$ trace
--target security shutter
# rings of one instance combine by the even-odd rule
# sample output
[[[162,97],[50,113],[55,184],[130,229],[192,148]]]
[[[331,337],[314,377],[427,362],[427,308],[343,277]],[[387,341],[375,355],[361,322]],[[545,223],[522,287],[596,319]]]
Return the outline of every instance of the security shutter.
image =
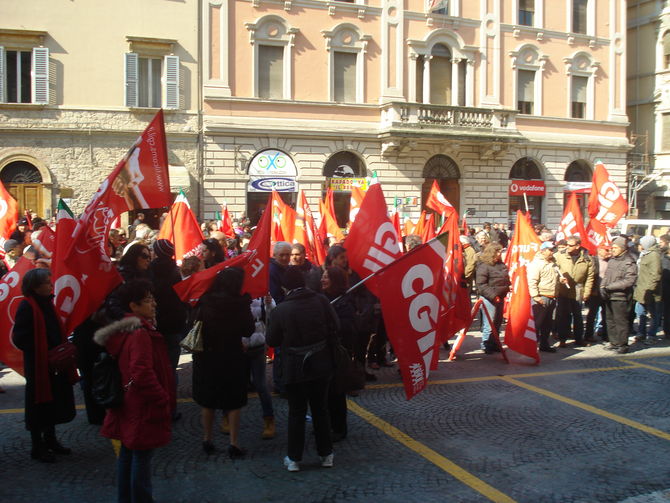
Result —
[[[6,101],[5,92],[5,77],[6,73],[5,66],[6,62],[5,53],[4,47],[0,46],[0,103],[4,103]]]
[[[534,95],[535,73],[534,71],[524,70],[518,70],[518,98],[520,101],[531,102],[531,104],[534,100]]]
[[[356,73],[357,53],[334,52],[334,101],[341,103],[352,103],[356,102]]]
[[[32,103],[39,104],[48,104],[49,100],[49,48],[37,47],[32,49]]]
[[[164,56],[165,80],[165,101],[164,108],[169,109],[178,109],[180,104],[180,91],[179,82],[180,78],[179,71],[179,56]]]
[[[125,53],[125,107],[138,107],[138,55],[135,53]]]

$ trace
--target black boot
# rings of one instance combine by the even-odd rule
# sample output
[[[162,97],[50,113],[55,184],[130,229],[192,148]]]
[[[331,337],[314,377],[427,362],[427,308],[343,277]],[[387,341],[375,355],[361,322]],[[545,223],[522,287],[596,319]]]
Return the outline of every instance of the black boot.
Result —
[[[31,431],[32,448],[30,454],[32,459],[47,463],[52,463],[56,461],[56,458],[54,454],[45,444],[42,438],[42,433],[39,431]]]
[[[52,450],[55,454],[68,455],[72,453],[71,449],[65,447],[56,439],[55,432],[55,428],[51,427],[49,430],[45,431],[44,436],[44,443],[48,449]]]

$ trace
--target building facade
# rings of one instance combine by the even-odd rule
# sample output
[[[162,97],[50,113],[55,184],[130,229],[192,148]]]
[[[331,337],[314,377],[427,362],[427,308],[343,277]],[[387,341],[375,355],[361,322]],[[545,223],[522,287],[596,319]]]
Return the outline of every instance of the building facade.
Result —
[[[257,217],[271,187],[280,189],[290,202],[302,188],[313,208],[328,185],[334,186],[342,224],[348,208],[348,183],[377,174],[390,205],[398,205],[401,215],[417,219],[431,181],[437,179],[444,194],[471,223],[512,221],[515,210],[529,205],[535,220],[556,227],[562,214],[566,190],[586,187],[595,159],[602,159],[623,191],[626,184],[626,156],[630,146],[626,134],[626,4],[624,0],[444,0],[440,3],[417,0],[358,0],[351,2],[325,0],[205,0],[202,11],[203,41],[203,211],[210,218],[224,198],[232,212]]]
[[[40,2],[17,0],[3,3],[0,25],[0,179],[18,199],[22,209],[31,209],[42,216],[51,217],[60,196],[69,202],[74,212],[80,212],[105,178],[159,109],[164,107],[172,190],[195,188],[198,175],[198,48],[198,3],[194,0],[178,2],[155,0],[83,3],[62,1]]]
[[[628,40],[629,44],[628,59],[628,114],[631,122],[630,135],[634,146],[629,155],[630,174],[629,195],[634,215],[641,218],[660,219],[670,219],[670,4],[665,0],[629,0],[628,5]]]

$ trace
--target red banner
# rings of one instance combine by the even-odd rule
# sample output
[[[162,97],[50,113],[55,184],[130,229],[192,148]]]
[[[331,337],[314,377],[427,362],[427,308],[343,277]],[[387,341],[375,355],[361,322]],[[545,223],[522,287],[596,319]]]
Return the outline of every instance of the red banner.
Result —
[[[171,207],[169,212],[162,225],[157,239],[166,239],[173,243],[175,250],[175,258],[178,265],[181,265],[184,258],[191,256],[198,256],[200,253],[199,248],[204,238],[202,231],[192,211],[185,195],[181,192],[177,197]]]
[[[571,236],[578,236],[583,241],[586,237],[586,233],[584,226],[581,212],[577,198],[577,194],[573,192],[570,196],[556,234],[556,242],[565,239]]]
[[[12,270],[3,277],[0,281],[0,360],[8,366],[23,376],[23,352],[16,348],[11,341],[12,332],[15,321],[15,315],[21,301],[24,298],[21,291],[21,283],[26,272],[34,268],[33,263],[24,257],[21,257]]]
[[[512,281],[513,288],[509,304],[509,312],[515,314],[509,317],[505,330],[505,344],[512,350],[529,357],[534,358],[537,364],[540,361],[537,344],[537,335],[531,307],[531,300],[529,292],[526,271],[526,266],[522,265],[517,269]]]
[[[437,333],[440,312],[443,308],[443,300],[444,259],[446,255],[446,234],[428,243],[416,248],[379,272],[376,277],[378,288],[377,294],[381,302],[383,316],[388,336],[397,356],[407,399],[410,399],[425,388],[435,356],[438,339]],[[363,219],[359,218],[356,223]]]
[[[588,212],[591,219],[595,219],[601,222],[608,228],[613,228],[616,224],[628,211],[628,205],[619,189],[613,181],[604,165],[601,161],[597,161],[595,166],[591,191],[589,199]]]
[[[298,195],[298,201],[296,207],[296,213],[297,217],[296,221],[294,241],[298,242],[304,245],[306,250],[306,258],[316,265],[324,264],[326,252],[322,240],[319,235],[311,210],[308,204],[302,188]]]
[[[363,201],[357,218],[352,225],[343,247],[347,248],[347,255],[350,267],[359,274],[362,279],[388,265],[402,255],[396,230],[388,216],[386,204],[382,189],[380,184],[374,184],[369,189]],[[372,278],[366,284],[369,290],[377,295],[376,279]]]
[[[546,189],[544,181],[512,180],[509,187],[509,196],[522,196],[525,194],[528,196],[544,196],[546,193]]]
[[[523,214],[521,211],[517,210],[516,226],[508,247],[504,261],[508,268],[511,278],[517,267],[527,264],[532,261],[535,255],[539,250],[541,242],[531,225],[530,220],[530,214]]]

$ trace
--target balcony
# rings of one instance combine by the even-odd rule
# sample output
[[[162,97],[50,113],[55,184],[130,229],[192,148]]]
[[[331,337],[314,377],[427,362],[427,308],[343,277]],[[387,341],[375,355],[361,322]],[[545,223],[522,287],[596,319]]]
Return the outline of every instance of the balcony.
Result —
[[[439,131],[446,133],[481,134],[491,133],[517,136],[516,121],[517,111],[508,109],[496,109],[452,106],[397,102],[381,105],[381,128],[392,132],[407,131],[413,129]]]

